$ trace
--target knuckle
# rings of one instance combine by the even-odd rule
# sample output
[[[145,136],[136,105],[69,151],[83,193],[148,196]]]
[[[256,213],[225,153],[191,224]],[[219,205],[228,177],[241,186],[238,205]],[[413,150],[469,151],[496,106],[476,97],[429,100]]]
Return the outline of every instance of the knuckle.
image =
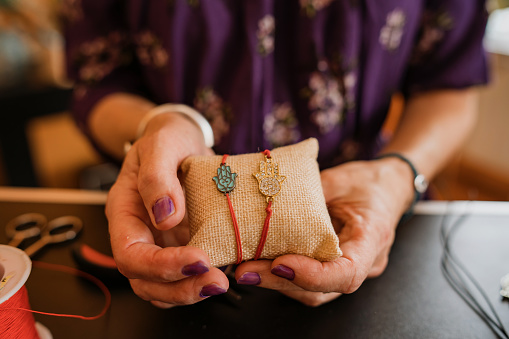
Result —
[[[351,294],[358,290],[358,287],[359,289],[360,285],[350,285],[343,293],[347,294]]]
[[[137,279],[131,279],[130,282],[131,287],[133,291],[137,296],[143,300],[147,301],[151,301],[152,298],[149,295],[145,289],[141,287],[141,285]]]
[[[138,188],[140,192],[143,192],[149,190],[153,187],[157,187],[158,186],[159,178],[157,174],[157,173],[150,171],[140,171],[138,179]]]
[[[166,282],[170,282],[175,280],[176,278],[174,273],[169,271],[170,270],[159,270],[155,272],[154,271],[154,275],[158,281]]]
[[[184,284],[180,286],[173,289],[171,295],[171,303],[178,305],[188,305],[193,304],[199,301],[199,296],[196,291],[198,286],[197,286],[196,282],[189,284]]]
[[[358,290],[362,284],[364,280],[365,279],[357,278],[359,277],[354,277],[343,293],[347,294],[351,294]]]
[[[140,155],[148,153],[152,150],[153,144],[158,140],[156,139],[155,139],[153,135],[144,135],[143,137],[136,141],[133,145],[134,148],[135,146],[139,155]]]
[[[380,276],[385,270],[388,264],[388,258],[387,256],[383,256],[371,269],[368,275],[369,278],[375,278]]]
[[[306,289],[310,291],[323,291],[323,284],[321,280],[317,279],[317,276],[309,275],[310,280],[307,284]]]
[[[129,269],[128,268],[129,266],[122,263],[117,260],[116,262],[117,264],[117,268],[120,273],[129,279],[130,279],[134,278],[131,273]]]
[[[392,227],[381,227],[381,228],[378,233],[379,234],[381,243],[385,245],[386,244],[392,244],[394,239],[395,233]]]
[[[172,301],[172,303],[176,305],[190,305],[196,303],[198,300],[194,297],[188,294],[184,293],[177,293],[173,296]]]
[[[152,266],[151,265],[150,269],[150,275],[155,281],[166,282],[170,282],[176,280],[176,275],[177,275],[171,267],[168,267],[165,263],[164,257],[162,255],[161,251],[156,251],[152,256],[152,262],[156,264]]]

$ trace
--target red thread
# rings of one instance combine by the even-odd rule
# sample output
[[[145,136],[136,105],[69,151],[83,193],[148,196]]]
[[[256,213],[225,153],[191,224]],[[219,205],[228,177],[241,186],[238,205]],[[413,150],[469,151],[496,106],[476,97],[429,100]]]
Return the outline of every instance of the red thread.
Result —
[[[226,161],[226,159],[229,155],[228,154],[224,154],[222,160],[221,165],[225,165]]]
[[[23,293],[26,293],[25,285],[12,297],[8,301],[14,300],[7,307],[5,301],[0,309],[0,324],[4,324],[3,316],[15,314],[30,314],[33,320],[32,313],[61,317],[76,318],[86,320],[95,320],[103,316],[107,311],[111,303],[111,294],[107,287],[97,278],[85,272],[69,267],[61,265],[34,261],[33,266],[35,267],[72,274],[87,279],[101,289],[105,297],[105,304],[102,310],[98,315],[92,316],[87,316],[68,314],[61,314],[37,311],[31,310],[27,296],[25,301]],[[16,320],[18,327],[21,328],[27,324],[26,320],[19,316],[19,320]],[[25,338],[24,336],[13,336],[13,338]],[[2,334],[1,338],[4,338],[3,333],[0,332]],[[15,312],[17,311],[25,311],[23,312]],[[11,311],[9,312],[2,312],[4,311]],[[26,338],[32,338],[28,336]],[[33,338],[39,338],[37,336]]]
[[[272,200],[269,200],[269,202],[265,210],[267,214],[266,217],[262,231],[262,233],[260,239],[254,258],[254,260],[258,260],[263,250],[267,237],[270,224],[270,220],[273,212],[271,208],[272,204]]]
[[[225,194],[227,198],[230,212],[233,224],[235,234],[237,250],[237,259],[236,264],[240,264],[242,261],[242,255],[243,257],[242,250],[241,237],[236,217],[231,200],[228,193],[225,193]],[[225,165],[228,154],[224,154],[222,160],[221,165]]]
[[[271,158],[271,154],[270,150],[266,149],[266,150],[262,152],[267,158]]]
[[[27,291],[25,286],[22,286],[14,295],[0,305],[0,337],[8,339],[22,338],[33,339],[40,339],[35,326],[35,321],[32,313],[23,311],[30,308]]]
[[[242,250],[241,237],[237,221],[231,201],[228,193],[226,193],[226,198],[227,196],[231,216],[232,218],[235,235],[236,239],[237,253],[237,259],[236,264],[240,264],[242,261],[242,255],[243,257]]]

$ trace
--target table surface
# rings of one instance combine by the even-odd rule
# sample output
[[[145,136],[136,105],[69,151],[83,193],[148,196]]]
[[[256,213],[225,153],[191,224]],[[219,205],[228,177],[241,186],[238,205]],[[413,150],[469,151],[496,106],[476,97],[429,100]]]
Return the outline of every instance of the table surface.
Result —
[[[418,204],[417,214],[399,225],[387,270],[378,278],[365,281],[359,290],[318,308],[309,308],[276,292],[251,286],[230,285],[242,296],[241,302],[232,302],[224,296],[213,297],[194,305],[161,310],[138,298],[126,283],[116,284],[106,282],[112,294],[112,304],[106,316],[92,321],[36,315],[36,319],[47,327],[55,338],[213,338],[218,337],[237,338],[278,338],[283,337],[308,338],[496,338],[494,334],[451,288],[440,271],[441,245],[439,239],[439,231],[443,213],[450,213],[452,219],[467,210],[471,213],[461,225],[452,243],[452,248],[463,263],[482,285],[507,328],[509,328],[509,302],[499,297],[500,278],[509,271],[509,245],[509,203],[460,202],[456,203],[431,202]],[[83,219],[84,229],[78,242],[87,244],[104,253],[110,254],[106,221],[103,211],[104,195],[87,192],[5,189],[0,190],[0,228],[17,215],[29,212],[40,212],[52,218],[64,215],[76,215]],[[49,312],[94,315],[101,311],[105,299],[97,287],[77,277],[34,267],[27,283],[32,309]],[[71,255],[72,244],[54,246],[37,255],[34,260],[77,266]],[[5,231],[0,233],[0,243],[6,243]]]

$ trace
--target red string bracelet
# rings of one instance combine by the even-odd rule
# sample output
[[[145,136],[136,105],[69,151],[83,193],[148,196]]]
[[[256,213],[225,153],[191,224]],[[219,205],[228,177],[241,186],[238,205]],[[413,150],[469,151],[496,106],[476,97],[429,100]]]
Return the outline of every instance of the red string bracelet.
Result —
[[[266,208],[266,210],[267,216],[266,216],[260,239],[254,258],[254,260],[258,260],[263,250],[268,234],[269,227],[270,223],[270,219],[272,215],[272,210],[271,208],[272,204],[272,200],[269,200],[269,202]]]
[[[259,190],[266,198],[267,202],[266,213],[267,213],[257,249],[253,260],[258,260],[261,255],[267,239],[271,219],[273,212],[272,207],[274,199],[280,192],[282,183],[286,180],[286,176],[280,176],[278,164],[273,162],[271,154],[269,150],[266,150],[261,153],[265,155],[265,161],[260,161],[260,172],[253,174],[259,183]]]
[[[267,203],[266,212],[266,216],[255,255],[253,259],[257,260],[261,257],[268,235],[271,219],[273,212],[272,208],[275,196],[280,193],[282,183],[286,180],[286,176],[280,175],[279,171],[278,164],[273,162],[270,150],[266,150],[261,153],[265,156],[265,161],[260,161],[260,172],[253,174],[258,181],[260,191],[266,198]],[[232,172],[230,166],[226,166],[226,160],[229,154],[224,154],[220,165],[217,171],[217,176],[213,177],[218,190],[226,195],[231,216],[236,239],[237,253],[237,259],[236,264],[241,264],[243,255],[241,238],[239,228],[232,203],[229,194],[235,187],[237,174]]]
[[[225,194],[227,198],[230,213],[232,220],[234,230],[235,234],[237,251],[237,259],[236,264],[240,264],[242,261],[242,246],[239,228],[232,203],[229,194],[235,187],[236,183],[235,182],[237,175],[236,173],[232,173],[230,166],[226,166],[226,160],[229,154],[224,154],[222,159],[221,164],[217,171],[217,176],[213,178],[219,191]]]

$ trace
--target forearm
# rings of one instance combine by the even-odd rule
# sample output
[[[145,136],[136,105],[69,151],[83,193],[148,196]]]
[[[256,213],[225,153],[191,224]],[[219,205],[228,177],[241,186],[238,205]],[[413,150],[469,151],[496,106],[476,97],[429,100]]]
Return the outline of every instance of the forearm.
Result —
[[[106,152],[118,159],[122,159],[124,155],[123,147],[125,142],[135,140],[137,129],[140,122],[143,116],[156,105],[142,97],[125,93],[115,93],[104,98],[96,105],[90,115],[88,122],[89,127],[92,136],[98,145]]]
[[[476,89],[468,89],[464,90],[447,90],[424,93],[411,98],[407,105],[401,121],[392,139],[382,151],[382,153],[397,152],[403,154],[412,161],[417,169],[429,179],[433,178],[436,174],[459,149],[470,133],[476,122],[478,102],[478,94]]]
[[[120,160],[124,157],[124,148],[125,142],[132,142],[141,136],[138,135],[140,125],[143,125],[143,136],[150,136],[145,146],[153,150],[164,145],[172,147],[179,145],[186,145],[190,154],[201,153],[205,145],[202,132],[196,123],[181,113],[170,111],[152,116],[142,124],[143,119],[156,105],[142,97],[125,93],[116,93],[106,97],[99,102],[91,113],[88,123],[93,138],[103,150]],[[170,145],[168,141],[169,137],[173,141]]]

